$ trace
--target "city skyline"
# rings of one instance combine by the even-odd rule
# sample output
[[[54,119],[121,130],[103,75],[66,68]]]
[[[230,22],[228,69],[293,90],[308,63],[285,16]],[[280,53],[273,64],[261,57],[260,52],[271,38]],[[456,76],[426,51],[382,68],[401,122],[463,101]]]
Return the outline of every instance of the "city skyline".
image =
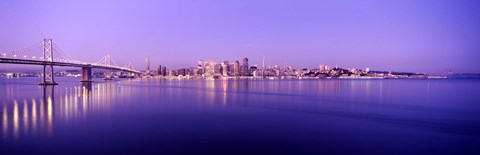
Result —
[[[250,65],[262,65],[262,57],[266,56],[269,65],[289,65],[299,68],[315,68],[322,64],[337,65],[344,67],[369,68],[376,70],[436,73],[445,73],[451,70],[458,72],[480,72],[475,60],[480,59],[477,53],[479,49],[480,19],[476,17],[480,9],[479,2],[458,1],[454,2],[412,1],[393,2],[375,1],[351,2],[315,1],[303,1],[292,3],[284,1],[269,1],[255,2],[251,1],[233,2],[212,1],[183,3],[174,1],[145,1],[141,3],[97,1],[85,2],[69,2],[55,1],[35,2],[2,1],[0,13],[1,28],[8,31],[0,32],[1,47],[0,52],[14,50],[48,37],[53,38],[70,56],[81,60],[92,61],[110,53],[118,63],[131,61],[136,68],[144,68],[144,58],[150,58],[153,67],[159,64],[172,68],[181,68],[193,66],[198,59],[224,61],[232,61],[246,57],[250,58]],[[26,68],[22,66],[2,64],[2,68]]]
[[[289,154],[293,155],[314,154],[441,154],[480,155],[478,147],[480,123],[478,97],[480,89],[480,0],[151,0],[66,0],[0,0],[0,130],[0,155],[31,154],[61,155],[68,154],[187,154]]]

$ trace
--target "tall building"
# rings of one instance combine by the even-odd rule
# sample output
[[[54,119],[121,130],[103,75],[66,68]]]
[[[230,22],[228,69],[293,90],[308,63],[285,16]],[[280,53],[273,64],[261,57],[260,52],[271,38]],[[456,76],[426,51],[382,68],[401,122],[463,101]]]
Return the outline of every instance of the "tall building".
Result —
[[[162,66],[160,65],[158,65],[157,69],[157,73],[158,75],[162,75]]]
[[[146,74],[150,74],[150,59],[148,58],[145,59],[146,70]]]
[[[262,67],[263,68],[262,72],[262,76],[265,77],[266,75],[266,67],[265,56],[263,56]]]
[[[166,76],[167,75],[167,71],[165,66],[163,66],[161,70],[162,74],[162,76]]]
[[[229,71],[229,62],[228,61],[224,61],[221,65],[222,65],[222,75],[224,76],[228,76],[229,74],[228,75]]]
[[[222,68],[221,64],[215,64],[214,67],[214,75],[217,76],[221,76],[222,74]]]
[[[207,78],[213,78],[215,74],[215,68],[216,62],[212,61],[207,61],[205,64],[205,69],[204,76]]]
[[[228,66],[228,75],[230,76],[234,75],[234,64],[232,63],[230,63],[226,66]]]
[[[202,60],[200,60],[202,59],[198,60],[197,66],[198,76],[202,76],[204,73],[203,65],[204,65]]]
[[[240,66],[239,61],[235,61],[234,64],[234,69],[233,67],[234,72],[234,76],[240,76]]]
[[[319,68],[320,73],[321,72],[325,72],[326,70],[326,66],[324,65],[320,65]]]
[[[249,76],[250,74],[249,69],[248,58],[244,58],[243,61],[242,70],[243,68],[242,75],[245,76]]]

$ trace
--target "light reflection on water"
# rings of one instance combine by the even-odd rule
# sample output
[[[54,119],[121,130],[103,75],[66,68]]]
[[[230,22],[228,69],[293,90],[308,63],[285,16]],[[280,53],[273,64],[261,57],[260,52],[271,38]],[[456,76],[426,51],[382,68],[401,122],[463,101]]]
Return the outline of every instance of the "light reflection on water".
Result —
[[[71,139],[81,142],[92,140],[87,137],[75,135],[85,132],[90,134],[98,128],[105,132],[99,135],[111,134],[111,138],[103,139],[106,145],[120,140],[112,137],[122,137],[129,139],[137,137],[157,137],[161,135],[172,135],[167,139],[179,141],[186,145],[197,145],[192,143],[181,141],[183,135],[199,136],[201,141],[205,140],[235,142],[235,135],[243,135],[250,140],[270,144],[276,148],[283,142],[297,147],[316,148],[315,144],[334,145],[321,139],[336,139],[343,143],[348,143],[353,150],[363,148],[357,138],[383,133],[384,138],[370,144],[374,146],[393,149],[397,147],[387,145],[387,141],[399,139],[396,135],[402,135],[416,141],[452,141],[444,144],[457,150],[470,149],[470,142],[478,142],[480,127],[480,108],[476,101],[476,94],[480,89],[480,82],[476,80],[328,80],[170,80],[142,79],[87,83],[79,83],[77,79],[60,79],[60,86],[38,86],[27,79],[16,79],[12,81],[0,80],[2,130],[3,144],[14,145],[27,142],[31,139],[44,140],[66,148],[62,143]],[[149,145],[155,143],[174,145],[169,142],[151,142],[160,140],[145,138],[150,140],[137,145]],[[223,137],[211,136],[224,132],[229,133],[221,136],[232,139],[215,139]],[[408,145],[415,148],[416,146],[399,142],[394,145]],[[153,130],[156,132],[136,132],[140,130]],[[433,136],[419,139],[418,135]],[[458,147],[457,143],[464,144],[466,148]],[[435,137],[449,137],[445,139],[435,139]],[[442,145],[429,144],[434,148]],[[336,134],[349,136],[339,138]]]
[[[35,98],[19,98],[9,102],[8,100],[14,96],[22,95],[19,93],[12,95],[12,87],[7,87],[7,96],[5,96],[7,100],[3,100],[2,109],[2,125],[3,137],[6,139],[10,137],[15,139],[19,136],[23,136],[27,137],[31,134],[35,134],[51,136],[53,131],[54,121],[62,121],[67,122],[70,120],[80,119],[85,117],[90,112],[108,112],[112,103],[112,99],[118,96],[118,95],[128,97],[132,89],[119,90],[114,93],[114,86],[109,83],[101,83],[97,84],[85,83],[78,86],[59,88],[56,86],[39,86],[42,94]],[[37,127],[43,130],[37,131]],[[37,106],[37,101],[39,102]]]

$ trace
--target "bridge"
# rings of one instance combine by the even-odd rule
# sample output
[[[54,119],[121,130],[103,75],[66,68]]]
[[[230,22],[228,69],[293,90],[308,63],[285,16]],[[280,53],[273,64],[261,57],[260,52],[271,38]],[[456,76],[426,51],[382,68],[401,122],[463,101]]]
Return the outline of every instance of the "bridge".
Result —
[[[17,50],[8,52],[0,53],[0,63],[14,64],[35,65],[39,65],[43,66],[42,83],[41,81],[40,85],[57,85],[54,79],[54,73],[53,66],[76,67],[82,68],[82,82],[92,82],[92,69],[104,69],[105,80],[108,80],[112,78],[112,71],[119,71],[128,73],[132,75],[137,75],[142,72],[135,70],[130,62],[123,67],[116,64],[114,60],[108,55],[102,58],[97,62],[94,63],[90,62],[86,62],[73,59],[67,55],[51,39],[42,39],[44,40],[24,48]],[[58,55],[54,59],[54,54]],[[38,50],[42,50],[41,54]],[[40,56],[36,55],[40,53]]]

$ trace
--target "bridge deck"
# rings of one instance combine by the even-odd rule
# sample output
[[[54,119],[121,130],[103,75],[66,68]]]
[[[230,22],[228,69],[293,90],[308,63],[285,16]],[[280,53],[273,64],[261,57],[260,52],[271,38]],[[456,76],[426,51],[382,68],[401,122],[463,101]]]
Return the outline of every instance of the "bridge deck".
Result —
[[[18,64],[37,65],[51,65],[55,66],[72,67],[87,67],[90,65],[91,68],[106,69],[107,69],[122,71],[140,74],[141,72],[140,71],[132,70],[126,68],[115,66],[108,66],[97,64],[78,63],[66,62],[47,61],[37,60],[24,59],[8,58],[1,58],[0,56],[0,63],[14,64]]]

